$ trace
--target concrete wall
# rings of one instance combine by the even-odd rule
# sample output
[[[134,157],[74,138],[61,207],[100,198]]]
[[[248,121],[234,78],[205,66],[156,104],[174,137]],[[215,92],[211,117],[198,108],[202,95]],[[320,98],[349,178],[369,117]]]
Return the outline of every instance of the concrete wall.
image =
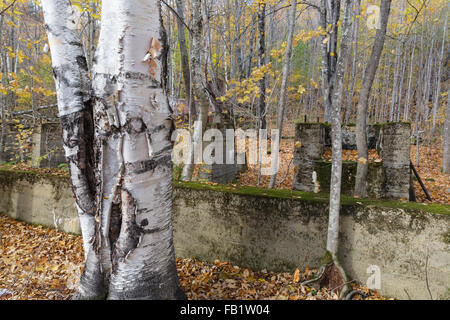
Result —
[[[307,193],[258,190],[247,188],[224,192],[218,187],[176,183],[174,190],[174,221],[176,254],[180,257],[192,257],[209,261],[217,259],[230,261],[239,266],[278,271],[291,271],[300,268],[319,266],[326,243],[327,221],[327,199],[322,195],[314,195]],[[435,298],[450,298],[450,258],[450,206],[437,206],[444,214],[431,213],[416,209],[423,206],[417,204],[409,205],[398,203],[373,201],[365,205],[356,200],[342,207],[340,258],[351,279],[365,283],[370,275],[365,272],[370,265],[380,266],[381,274],[381,294],[406,299],[405,289],[413,299],[428,299],[425,277],[425,267],[428,254],[428,277],[431,290]],[[0,211],[29,222],[52,226],[57,225],[61,230],[78,233],[79,229],[75,207],[68,182],[60,177],[44,178],[23,174],[14,174],[0,171]]]

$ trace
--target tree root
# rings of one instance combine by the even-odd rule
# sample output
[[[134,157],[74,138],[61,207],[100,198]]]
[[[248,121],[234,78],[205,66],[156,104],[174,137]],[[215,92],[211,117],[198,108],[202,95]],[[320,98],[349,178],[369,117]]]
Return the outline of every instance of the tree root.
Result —
[[[352,290],[354,291],[350,291],[345,297],[345,300],[352,300],[353,297],[357,294],[358,294],[365,298],[367,297],[367,294],[359,290]]]
[[[324,288],[328,288],[332,291],[337,291],[339,295],[340,299],[346,298],[346,294],[349,290],[348,284],[350,283],[347,279],[347,277],[343,268],[337,259],[333,259],[331,263],[324,264],[320,267],[318,271],[318,275],[314,278],[300,283],[305,286],[307,285],[312,287],[316,289]]]

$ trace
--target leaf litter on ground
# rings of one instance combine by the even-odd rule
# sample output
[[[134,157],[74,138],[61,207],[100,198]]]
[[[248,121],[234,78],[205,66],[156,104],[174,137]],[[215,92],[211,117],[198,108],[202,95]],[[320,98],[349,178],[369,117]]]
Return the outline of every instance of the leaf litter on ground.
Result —
[[[80,236],[73,235],[40,226],[35,226],[21,222],[0,214],[0,300],[68,300],[75,291],[83,266],[84,259],[82,241]],[[338,300],[338,293],[325,289],[317,290],[306,286],[302,286],[300,282],[315,277],[316,269],[297,270],[292,273],[280,273],[263,270],[257,271],[236,266],[231,263],[217,260],[213,262],[205,262],[187,258],[176,260],[181,285],[189,300],[236,300],[262,300],[266,299],[297,300]],[[360,290],[365,296],[357,295],[355,299],[380,300],[385,300],[378,292],[352,284],[354,288]]]

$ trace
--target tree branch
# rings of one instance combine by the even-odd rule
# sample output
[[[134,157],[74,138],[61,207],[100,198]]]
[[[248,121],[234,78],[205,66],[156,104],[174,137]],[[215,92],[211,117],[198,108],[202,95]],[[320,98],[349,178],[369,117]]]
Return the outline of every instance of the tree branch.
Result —
[[[181,18],[176,11],[176,10],[163,0],[161,0],[162,3],[166,6],[167,6],[170,11],[176,16],[178,20],[182,22],[183,24],[191,34],[192,32],[192,31],[183,19],[181,19]]]
[[[5,8],[0,11],[0,15],[2,15],[12,7],[14,6],[17,1],[18,0],[13,0],[13,2],[12,2]]]

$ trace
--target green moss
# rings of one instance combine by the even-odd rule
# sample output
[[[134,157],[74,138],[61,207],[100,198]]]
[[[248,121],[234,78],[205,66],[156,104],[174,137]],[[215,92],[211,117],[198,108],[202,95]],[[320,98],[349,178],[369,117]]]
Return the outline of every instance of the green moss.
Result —
[[[450,231],[448,231],[445,235],[444,233],[443,239],[445,243],[450,244]]]
[[[330,123],[318,122],[304,122],[300,120],[294,121],[295,125],[302,126],[315,126],[320,125],[326,127],[331,128],[331,124]]]
[[[21,181],[25,181],[32,185],[41,182],[43,179],[47,183],[51,184],[53,188],[53,194],[55,201],[59,200],[65,187],[69,186],[69,179],[67,175],[62,175],[40,172],[39,170],[33,171],[34,170],[25,171],[15,170],[11,170],[6,167],[0,167],[0,186],[3,186],[9,188],[13,187],[17,182]]]
[[[411,123],[410,122],[398,121],[397,122],[393,122],[381,123],[378,122],[371,125],[379,127],[381,128],[387,125],[393,125],[397,124],[406,125],[411,125]]]
[[[274,198],[291,199],[298,199],[323,203],[328,203],[328,194],[319,194],[297,191],[273,189],[266,189],[254,187],[242,186],[221,185],[205,184],[196,182],[174,181],[173,184],[175,188],[184,188],[202,191],[213,191],[229,193],[243,195]]]
[[[331,252],[327,250],[323,257],[321,258],[320,263],[322,265],[327,265],[333,262],[333,258]]]
[[[318,203],[328,205],[329,201],[329,197],[328,193],[318,193],[318,194],[307,192],[288,190],[266,189],[254,187],[242,186],[204,184],[196,182],[173,181],[174,188],[184,188],[198,190],[205,190],[260,197],[279,198]],[[437,214],[450,215],[450,205],[434,204],[428,204],[409,202],[403,202],[392,200],[360,199],[356,199],[352,197],[343,195],[341,199],[342,206],[349,206],[362,205],[389,208],[399,208],[411,212],[427,212]],[[68,176],[57,175],[32,171],[17,171],[0,168],[0,185],[11,187],[18,181],[24,180],[32,184],[36,183],[44,179],[53,184],[54,189],[62,190],[61,185],[69,183]]]
[[[307,192],[287,190],[264,189],[255,187],[222,185],[203,184],[196,182],[190,182],[174,181],[174,188],[185,188],[203,191],[205,190],[260,197],[264,197],[288,199],[311,202],[320,203],[328,205],[329,199],[329,195],[326,193],[318,193],[318,194]],[[403,202],[392,200],[362,199],[358,199],[348,196],[342,195],[341,202],[343,206],[355,206],[360,205],[373,206],[383,208],[402,209],[408,212],[416,213],[417,212],[427,212],[437,214],[450,215],[450,205],[434,204],[426,204],[411,202]]]

